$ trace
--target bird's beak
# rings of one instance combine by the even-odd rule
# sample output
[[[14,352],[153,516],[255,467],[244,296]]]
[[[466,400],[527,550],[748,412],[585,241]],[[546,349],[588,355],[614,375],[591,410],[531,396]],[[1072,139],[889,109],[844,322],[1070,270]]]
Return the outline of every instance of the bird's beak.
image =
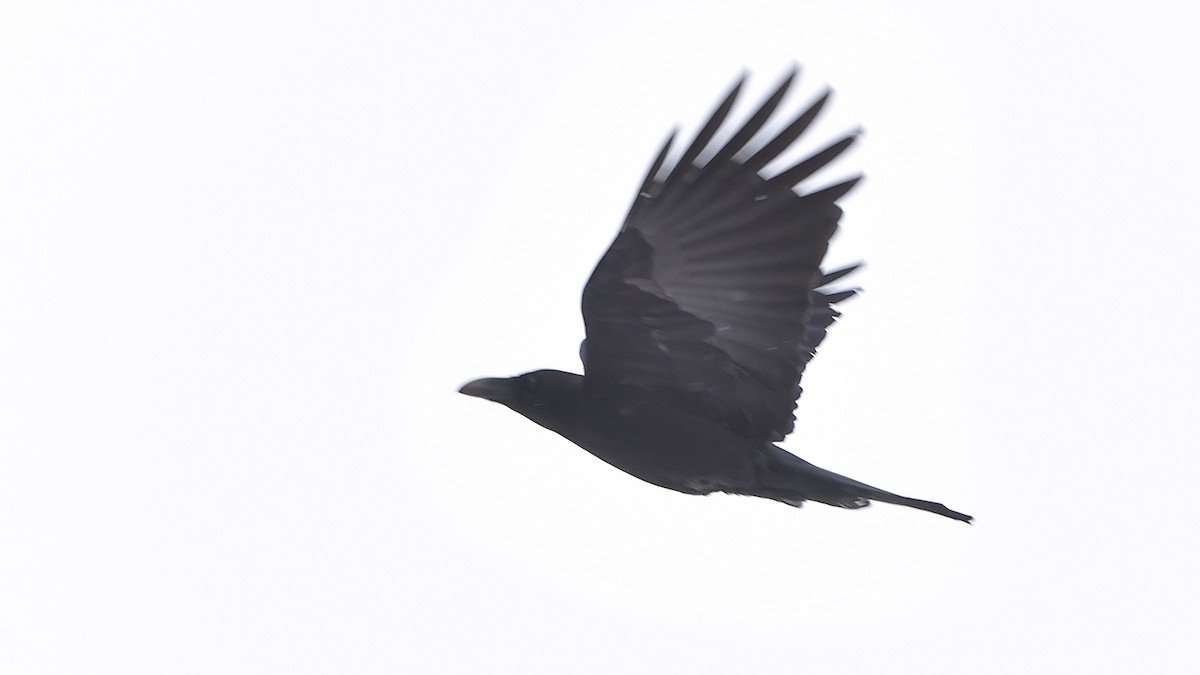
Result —
[[[494,401],[498,400],[504,397],[509,390],[508,382],[507,378],[484,378],[475,380],[464,385],[459,390],[460,393],[470,396],[482,398]]]

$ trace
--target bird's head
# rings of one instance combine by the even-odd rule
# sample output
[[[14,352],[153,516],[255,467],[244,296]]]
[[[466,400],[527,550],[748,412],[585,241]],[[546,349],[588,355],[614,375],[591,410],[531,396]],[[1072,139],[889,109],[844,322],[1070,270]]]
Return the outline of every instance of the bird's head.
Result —
[[[582,386],[583,376],[556,370],[539,370],[508,378],[481,378],[468,383],[460,388],[459,393],[500,403],[521,414],[535,420],[558,405],[574,399]]]

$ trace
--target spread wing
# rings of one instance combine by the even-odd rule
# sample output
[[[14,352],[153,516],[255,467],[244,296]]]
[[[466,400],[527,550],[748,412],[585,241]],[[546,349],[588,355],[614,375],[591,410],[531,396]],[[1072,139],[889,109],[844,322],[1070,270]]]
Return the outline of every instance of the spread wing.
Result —
[[[766,441],[780,441],[792,430],[801,374],[838,313],[832,306],[855,291],[829,292],[823,287],[853,270],[853,266],[824,275],[819,268],[842,212],[835,202],[852,188],[857,178],[808,194],[797,193],[793,187],[842,153],[855,139],[850,135],[768,179],[759,174],[763,167],[794,143],[813,121],[829,96],[825,94],[772,138],[756,138],[796,77],[794,69],[751,117],[721,147],[709,147],[746,79],[740,79],[675,164],[665,166],[674,135],[668,139],[653,163],[617,237],[599,263],[584,290],[582,308],[588,337],[581,350],[587,382],[634,384],[680,400],[710,418],[722,420],[741,434]]]

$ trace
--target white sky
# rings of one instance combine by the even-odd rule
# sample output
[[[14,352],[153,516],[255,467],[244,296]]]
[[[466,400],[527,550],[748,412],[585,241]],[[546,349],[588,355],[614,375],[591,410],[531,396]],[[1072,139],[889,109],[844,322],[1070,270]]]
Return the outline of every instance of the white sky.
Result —
[[[0,6],[0,672],[11,673],[973,673],[1200,673],[1200,557],[1192,483],[1197,473],[1197,187],[1200,159],[1200,5],[1193,3],[674,2],[541,3],[13,2]],[[687,497],[638,482],[501,407],[454,393],[464,380],[546,367],[577,370],[579,290],[614,232],[657,145],[675,123],[692,131],[744,66],[754,73],[745,104],[755,103],[793,61],[806,68],[792,111],[829,83],[837,95],[807,149],[862,124],[864,141],[816,183],[864,171],[869,178],[852,196],[830,262],[868,261],[857,297],[809,372],[791,450],[836,472],[976,515],[974,527],[887,504],[856,512],[724,496]]]

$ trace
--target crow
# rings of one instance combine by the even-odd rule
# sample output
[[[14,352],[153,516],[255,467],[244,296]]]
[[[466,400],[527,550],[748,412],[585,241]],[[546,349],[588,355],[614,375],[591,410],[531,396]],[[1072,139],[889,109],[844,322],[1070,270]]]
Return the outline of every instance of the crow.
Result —
[[[477,379],[461,387],[461,393],[499,403],[569,440],[614,467],[651,484],[693,495],[721,492],[765,498],[800,507],[806,499],[851,510],[865,507],[873,500],[911,507],[969,523],[973,518],[933,502],[904,497],[822,469],[775,445],[793,430],[801,375],[840,312],[834,307],[857,292],[830,288],[859,265],[823,272],[820,266],[843,211],[836,202],[853,188],[861,176],[816,191],[796,192],[795,186],[841,154],[856,140],[856,131],[768,178],[763,168],[793,144],[815,120],[831,94],[828,89],[776,134],[760,133],[797,77],[796,67],[724,143],[713,142],[748,77],[743,74],[680,156],[667,162],[677,132],[671,133],[651,164],[619,233],[592,273],[581,298],[586,335],[579,351],[584,375],[543,369],[513,377]]]

